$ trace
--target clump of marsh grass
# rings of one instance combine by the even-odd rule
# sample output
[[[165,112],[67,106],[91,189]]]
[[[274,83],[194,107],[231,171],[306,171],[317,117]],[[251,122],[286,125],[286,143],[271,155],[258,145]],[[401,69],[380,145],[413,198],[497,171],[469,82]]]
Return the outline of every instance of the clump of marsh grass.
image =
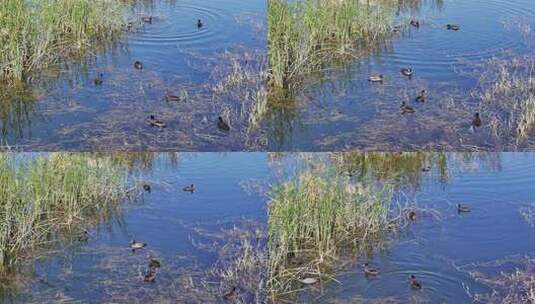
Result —
[[[325,63],[345,57],[354,57],[356,48],[359,44],[368,46],[379,41],[391,33],[392,27],[393,5],[388,1],[334,0],[313,0],[299,1],[273,0],[268,2],[268,24],[269,80],[271,87],[278,89],[295,87],[301,80],[302,76],[321,70]]]
[[[491,59],[485,64],[486,72],[481,76],[479,88],[472,93],[479,101],[479,106],[481,110],[488,119],[492,135],[498,140],[513,141],[505,143],[516,146],[520,145],[530,137],[535,126],[535,77],[533,76],[535,69],[535,60],[529,57],[517,58],[510,59]]]
[[[2,20],[2,27],[0,31],[0,79],[12,84],[31,76],[31,73],[37,72],[49,65],[71,56],[80,56],[87,53],[88,49],[96,42],[108,41],[118,35],[124,27],[125,2],[116,0],[5,0],[0,3],[0,20]]]
[[[492,289],[490,293],[472,293],[469,288],[465,286],[466,293],[473,298],[475,303],[487,303],[491,304],[504,303],[520,303],[535,304],[535,259],[531,257],[518,257],[516,258],[508,258],[503,260],[487,263],[481,263],[472,265],[468,265],[468,268],[478,267],[478,270],[467,270],[468,275],[476,281]],[[497,274],[491,275],[481,272],[480,268],[485,267],[494,268],[498,268],[507,264],[511,264],[516,265],[515,270],[510,272],[500,271]],[[460,269],[464,270],[465,266]]]
[[[406,222],[405,207],[392,203],[392,187],[386,184],[370,183],[353,183],[348,176],[342,176],[317,163],[313,168],[299,173],[297,177],[275,187],[270,195],[271,200],[268,212],[268,283],[269,297],[275,301],[279,297],[293,293],[299,286],[299,280],[311,276],[325,281],[337,269],[336,265],[343,256],[358,256],[361,252],[380,246],[389,232],[395,230]]]
[[[25,157],[10,153],[1,153],[0,158],[0,268],[5,271],[14,266],[21,260],[30,255],[35,250],[46,247],[66,233],[81,233],[87,226],[106,219],[117,209],[124,195],[124,175],[121,169],[108,158],[98,158],[83,154],[71,154],[55,153],[48,156],[24,154]]]

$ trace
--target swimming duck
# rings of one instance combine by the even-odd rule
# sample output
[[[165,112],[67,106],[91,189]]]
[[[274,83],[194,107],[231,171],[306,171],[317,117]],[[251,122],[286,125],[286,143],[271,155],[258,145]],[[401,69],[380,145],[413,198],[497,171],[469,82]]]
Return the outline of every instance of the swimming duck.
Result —
[[[136,240],[132,240],[130,243],[130,247],[133,251],[141,249],[147,246],[147,244],[146,243],[138,242],[134,241]]]
[[[203,27],[203,24],[199,18],[197,21],[197,27],[199,28]]]
[[[416,219],[416,212],[414,211],[410,211],[408,214],[408,219],[412,221],[415,221]]]
[[[458,213],[469,212],[470,212],[470,208],[459,203],[458,205],[457,203],[457,209]]]
[[[405,76],[410,77],[413,75],[413,71],[412,68],[408,67],[410,68],[405,68],[401,69],[401,74]]]
[[[141,22],[142,21],[146,23],[152,23],[153,17],[151,16],[142,16],[141,18]]]
[[[223,295],[223,299],[226,301],[235,302],[235,301],[237,297],[237,289],[236,287],[232,287],[232,289]]]
[[[374,276],[379,275],[379,270],[373,267],[369,266],[368,262],[363,264],[364,272],[366,275],[370,275]]]
[[[78,240],[81,242],[87,242],[89,238],[90,235],[88,231],[84,229],[78,237]]]
[[[426,101],[426,92],[425,90],[421,90],[418,94],[415,99],[416,102],[422,102],[422,103]]]
[[[412,113],[416,112],[415,111],[412,107],[408,106],[405,101],[402,101],[400,108],[401,112],[401,114]]]
[[[94,79],[94,83],[96,86],[104,84],[103,83],[103,75],[104,77],[103,73],[100,73],[97,78]]]
[[[311,277],[307,277],[307,278],[300,279],[299,281],[304,284],[309,285],[314,284],[318,282],[318,279],[316,278]]]
[[[447,24],[446,26],[447,30],[457,31],[460,30],[460,26],[453,24]]]
[[[383,75],[373,75],[368,78],[368,81],[373,82],[378,82],[383,83],[384,77]]]
[[[431,170],[431,166],[426,166],[422,168],[421,171],[424,172],[429,172]]]
[[[418,20],[414,20],[414,19],[410,21],[410,25],[414,27],[419,28],[420,26],[420,22]]]
[[[152,127],[153,126],[161,128],[166,128],[166,124],[162,120],[158,119],[153,115],[150,115],[149,119],[149,123]]]
[[[189,192],[193,193],[195,191],[194,184],[191,184],[191,185],[184,187],[183,190],[185,192]]]
[[[178,96],[173,94],[169,91],[167,91],[165,95],[165,97],[164,97],[167,102],[174,101],[179,101],[182,99]]]
[[[143,184],[143,190],[149,193],[151,192],[151,188],[150,184]]]
[[[156,272],[155,270],[151,268],[144,276],[144,282],[154,282],[156,278]]]
[[[410,278],[410,286],[414,289],[422,289],[422,283],[418,281],[414,275],[411,275]]]
[[[402,27],[402,25],[395,25],[394,27],[393,25],[392,31],[395,33],[397,33],[401,31]]]
[[[149,268],[152,269],[156,269],[161,267],[161,264],[159,260],[155,258],[151,257],[150,256],[149,263]]]
[[[135,61],[134,66],[134,68],[139,70],[143,69],[143,65],[142,62],[138,61]]]
[[[225,131],[230,131],[230,127],[227,122],[226,123],[220,115],[218,118],[218,123],[217,125],[220,130]]]
[[[479,113],[475,113],[473,117],[472,124],[472,126],[476,127],[480,127],[482,124],[482,123]]]

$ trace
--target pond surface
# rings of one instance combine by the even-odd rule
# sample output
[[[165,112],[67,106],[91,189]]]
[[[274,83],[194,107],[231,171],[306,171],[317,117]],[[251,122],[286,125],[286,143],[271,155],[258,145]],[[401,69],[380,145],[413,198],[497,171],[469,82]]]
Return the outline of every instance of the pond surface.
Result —
[[[338,151],[342,149],[390,150],[403,151],[425,148],[456,151],[464,150],[512,150],[509,137],[495,139],[490,135],[489,118],[482,114],[483,126],[474,132],[469,128],[474,113],[483,112],[477,99],[469,93],[477,87],[480,74],[488,70],[483,63],[492,58],[512,58],[533,53],[534,39],[535,2],[528,0],[475,0],[471,1],[453,0],[430,0],[409,8],[399,9],[398,23],[407,24],[411,17],[422,22],[419,28],[409,27],[377,49],[350,64],[325,68],[322,72],[309,78],[304,87],[295,92],[292,106],[285,105],[282,109],[272,109],[269,134],[270,151]],[[401,115],[399,106],[404,100],[417,111],[411,115]],[[374,74],[382,74],[385,78],[384,84],[370,84],[367,77]],[[425,89],[428,97],[426,103],[418,103],[414,101],[419,91]],[[411,79],[401,75],[400,70],[411,66],[415,72]],[[518,149],[533,149],[533,137],[532,133],[528,140]],[[448,31],[445,24],[456,24],[460,26],[460,31]]]
[[[225,238],[220,236],[225,229],[244,226],[245,219],[263,227],[266,222],[266,189],[289,171],[279,170],[293,161],[294,155],[279,156],[262,153],[234,153],[224,154],[203,153],[199,154],[181,154],[175,162],[164,155],[157,156],[150,168],[132,174],[136,179],[151,182],[152,193],[145,193],[136,201],[126,205],[116,218],[90,231],[91,237],[87,243],[75,242],[37,260],[33,265],[26,281],[16,295],[4,296],[1,303],[46,303],[69,302],[92,303],[203,302],[201,298],[193,296],[199,287],[187,279],[187,275],[210,267],[224,250]],[[397,199],[415,201],[418,206],[435,210],[438,217],[424,213],[384,249],[373,252],[354,263],[360,265],[364,258],[382,271],[377,279],[366,279],[360,267],[349,267],[335,277],[339,282],[326,283],[322,292],[316,287],[304,292],[300,302],[348,303],[357,299],[389,299],[396,303],[472,303],[463,286],[468,286],[471,292],[489,292],[488,288],[473,280],[465,271],[474,263],[486,263],[508,258],[515,260],[519,256],[535,257],[535,229],[521,219],[519,208],[535,205],[535,197],[532,186],[535,181],[535,154],[448,154],[446,176],[434,163],[431,172],[419,172],[419,178],[398,188]],[[138,274],[146,268],[148,253],[160,259],[162,266],[155,283],[144,283]],[[422,291],[412,291],[408,285],[409,274],[414,274],[425,284]],[[134,253],[127,246],[131,239],[149,243],[144,250]],[[457,214],[455,206],[459,201],[471,207],[471,213]],[[193,183],[197,191],[191,193],[182,191],[183,187]],[[203,282],[208,286],[217,284],[207,279]],[[509,271],[511,266],[507,265],[498,269]],[[474,264],[473,269],[481,270]]]
[[[37,77],[29,88],[2,92],[0,124],[2,128],[0,143],[5,146],[17,146],[29,151],[72,150],[182,150],[243,150],[246,145],[242,131],[245,118],[241,115],[247,103],[235,97],[243,89],[231,88],[224,94],[214,94],[214,87],[230,74],[235,64],[252,74],[259,75],[266,49],[265,20],[266,1],[260,0],[210,0],[206,1],[176,0],[140,1],[133,6],[130,19],[134,24],[134,31],[126,33],[123,39],[105,47],[83,62],[67,62],[57,69],[52,69]],[[217,121],[219,114],[227,119],[233,130],[228,133],[217,129]],[[150,126],[148,119],[151,114],[167,123],[165,130]],[[164,101],[167,90],[180,97],[180,101]],[[141,16],[153,16],[152,23],[140,22]],[[136,61],[143,62],[143,70],[133,68]],[[94,81],[102,73],[103,84],[97,86]],[[198,28],[197,19],[202,21],[202,27]]]

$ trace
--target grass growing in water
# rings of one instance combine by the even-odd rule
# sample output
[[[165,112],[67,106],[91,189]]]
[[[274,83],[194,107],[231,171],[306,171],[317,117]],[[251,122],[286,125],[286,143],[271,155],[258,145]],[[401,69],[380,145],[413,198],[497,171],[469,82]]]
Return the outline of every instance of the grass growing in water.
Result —
[[[375,183],[353,183],[349,177],[340,175],[319,163],[312,169],[299,173],[297,177],[274,188],[270,196],[268,227],[268,287],[270,299],[276,302],[281,295],[289,294],[298,288],[298,280],[308,276],[323,279],[338,268],[335,264],[345,255],[355,256],[367,249],[371,249],[380,244],[390,230],[395,229],[403,218],[404,208],[392,203],[392,187]]]
[[[308,0],[302,1],[270,0],[268,4],[268,38],[269,60],[270,67],[269,74],[270,85],[274,88],[290,88],[298,84],[303,75],[319,71],[326,62],[349,56],[355,56],[355,48],[358,44],[369,45],[379,41],[392,31],[393,1],[330,0]]]
[[[7,270],[34,250],[45,247],[62,236],[62,232],[80,233],[86,225],[95,223],[106,218],[112,210],[116,210],[124,195],[124,172],[108,158],[98,158],[83,154],[65,154],[59,153],[27,159],[22,159],[11,153],[1,153],[0,158],[0,270]]]
[[[124,25],[125,5],[122,1],[116,0],[3,0],[0,4],[0,79],[9,83],[13,83],[28,77],[30,73],[38,71],[47,66],[69,56],[85,54],[88,48],[96,41],[106,41],[115,37],[119,34]]]

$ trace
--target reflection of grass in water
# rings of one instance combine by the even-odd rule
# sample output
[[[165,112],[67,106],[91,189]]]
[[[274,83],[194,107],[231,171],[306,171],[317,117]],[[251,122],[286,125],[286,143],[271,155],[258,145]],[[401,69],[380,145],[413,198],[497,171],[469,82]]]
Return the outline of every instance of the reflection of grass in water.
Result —
[[[535,78],[532,76],[535,71],[535,59],[527,57],[517,57],[510,59],[492,59],[485,63],[485,71],[481,77],[479,87],[472,93],[478,100],[484,116],[488,119],[492,134],[498,141],[502,142],[506,145],[514,148],[519,146],[529,139],[535,125]]]
[[[5,153],[0,156],[0,213],[2,217],[0,221],[0,261],[3,271],[12,266],[35,250],[49,245],[64,232],[81,233],[84,226],[95,223],[107,218],[122,202],[124,177],[119,167],[106,158],[94,158],[88,155],[53,154],[29,159],[21,159],[14,154]]]
[[[377,41],[391,32],[391,24],[393,12],[386,1],[371,1],[365,2],[357,0],[330,1],[320,1],[314,0],[298,1],[274,0],[268,2],[268,40],[270,72],[269,77],[271,85],[278,88],[289,88],[294,86],[302,76],[319,70],[326,62],[346,56],[352,57],[356,41],[367,43]]]
[[[364,250],[368,250],[381,245],[387,233],[405,222],[405,207],[392,204],[391,186],[372,183],[354,183],[348,177],[340,175],[318,163],[312,169],[301,172],[294,179],[279,185],[272,190],[269,208],[268,231],[268,267],[269,275],[268,286],[270,297],[274,300],[297,289],[298,279],[308,276],[318,276],[323,280],[338,267],[336,265],[342,255],[357,255]]]
[[[465,286],[468,295],[472,297],[476,303],[487,303],[491,304],[504,303],[520,303],[535,304],[535,259],[531,257],[512,257],[488,263],[478,263],[465,266],[459,267],[460,270],[466,273],[477,282],[483,284],[492,290],[488,293],[471,293],[469,287]],[[515,270],[509,272],[499,270],[505,266],[514,266]],[[489,273],[485,273],[485,269],[489,269]]]
[[[18,138],[23,136],[24,130],[31,122],[33,116],[36,109],[36,105],[34,97],[30,94],[28,94],[27,89],[22,86],[19,85],[8,88],[4,87],[0,87],[0,120],[2,123],[1,129],[0,146],[4,145],[8,137],[12,135]]]
[[[0,71],[0,78],[11,82],[22,79],[27,76],[29,72],[34,72],[67,56],[79,55],[85,52],[95,40],[108,40],[116,36],[123,27],[123,18],[125,11],[124,3],[118,1],[62,0],[58,1],[42,0],[4,0],[0,5],[0,18],[3,22],[3,27],[0,32],[0,63],[2,67]]]

